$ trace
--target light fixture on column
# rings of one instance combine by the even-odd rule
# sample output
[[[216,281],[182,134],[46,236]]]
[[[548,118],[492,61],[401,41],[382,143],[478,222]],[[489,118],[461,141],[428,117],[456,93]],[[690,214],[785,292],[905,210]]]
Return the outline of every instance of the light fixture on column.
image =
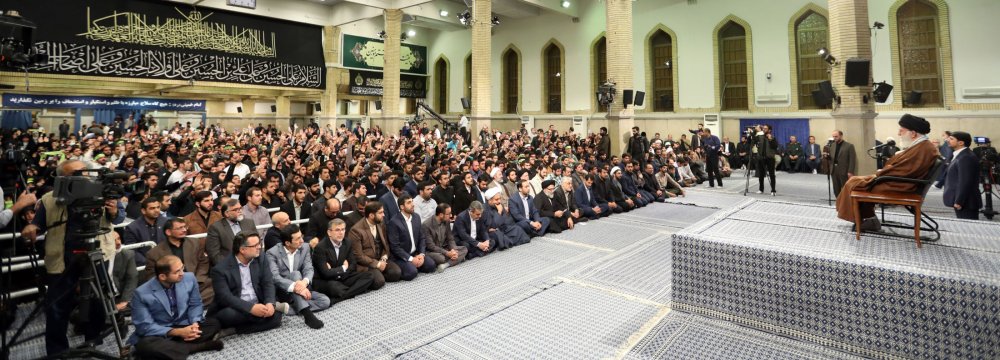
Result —
[[[616,93],[616,84],[609,78],[603,85],[599,86],[597,93],[596,91],[597,102],[603,106],[607,106],[614,102],[614,98]]]
[[[406,33],[402,33],[400,36],[400,41],[404,41],[408,39],[408,35],[412,36],[416,34],[414,30],[411,30]],[[387,35],[386,31],[382,30],[377,34],[379,38],[384,40],[385,39]],[[412,35],[409,34],[412,33]]]
[[[873,25],[873,28],[876,29],[883,29],[885,25],[885,24],[882,23],[878,21],[875,21]]]
[[[447,17],[449,14],[450,13],[446,10],[443,9],[439,11],[439,15],[442,17]]]
[[[820,55],[825,62],[832,66],[837,65],[838,63],[836,59],[825,46],[817,50],[818,55]]]
[[[663,65],[667,68],[670,69],[672,67],[672,63],[671,60],[666,60]]]
[[[469,10],[465,10],[457,16],[461,24],[465,26],[471,26],[472,22],[472,16],[470,11]]]
[[[494,15],[493,15],[491,19],[491,26],[496,26],[500,24],[500,20],[498,16]]]

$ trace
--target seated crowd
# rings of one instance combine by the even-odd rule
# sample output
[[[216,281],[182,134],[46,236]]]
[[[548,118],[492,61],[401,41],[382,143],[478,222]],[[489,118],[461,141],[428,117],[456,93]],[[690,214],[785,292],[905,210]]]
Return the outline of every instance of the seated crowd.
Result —
[[[136,329],[130,340],[138,357],[182,357],[194,352],[223,348],[220,339],[230,334],[258,332],[280,327],[283,316],[301,315],[306,325],[317,329],[325,326],[314,313],[391,282],[407,281],[529,242],[535,237],[572,230],[581,223],[684,195],[702,151],[697,145],[657,138],[650,142],[643,133],[622,156],[611,156],[607,129],[587,136],[550,130],[499,132],[483,128],[474,141],[468,131],[445,132],[423,125],[406,126],[398,135],[385,135],[379,130],[311,125],[284,133],[269,125],[227,131],[217,126],[196,129],[179,124],[159,133],[149,130],[150,120],[116,120],[115,124],[97,125],[61,137],[36,131],[7,133],[3,141],[26,151],[28,192],[38,195],[51,191],[56,164],[80,163],[84,166],[126,172],[130,178],[124,198],[105,202],[111,223],[127,225],[101,239],[115,283],[124,290],[118,302],[119,311],[130,312]],[[16,214],[24,225],[34,222],[34,207],[25,205]],[[123,251],[120,246],[152,241],[156,246]],[[113,271],[144,266],[144,271]]]

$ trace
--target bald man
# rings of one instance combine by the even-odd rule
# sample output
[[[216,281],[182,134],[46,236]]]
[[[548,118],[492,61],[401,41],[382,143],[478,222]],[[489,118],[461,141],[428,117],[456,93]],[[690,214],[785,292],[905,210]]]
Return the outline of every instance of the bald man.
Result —
[[[281,231],[290,224],[291,220],[289,214],[280,211],[273,214],[271,218],[273,226],[267,230],[264,240],[265,246],[265,251],[275,245],[282,243],[281,236]]]

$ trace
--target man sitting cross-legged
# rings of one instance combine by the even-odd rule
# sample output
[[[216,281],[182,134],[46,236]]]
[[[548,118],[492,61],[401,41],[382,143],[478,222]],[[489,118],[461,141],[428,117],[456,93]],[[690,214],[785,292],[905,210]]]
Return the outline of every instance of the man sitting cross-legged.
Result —
[[[283,312],[276,310],[275,291],[273,280],[265,258],[259,258],[263,244],[258,232],[248,229],[235,236],[233,245],[236,256],[228,255],[221,258],[219,263],[211,269],[211,274],[217,308],[215,316],[228,333],[230,328],[234,328],[236,333],[253,333],[273,329],[280,326]],[[280,304],[283,309],[288,304]]]
[[[193,353],[212,350],[221,350],[224,344],[215,338],[220,329],[220,323],[213,317],[203,317],[203,308],[199,291],[199,286],[194,274],[183,271],[184,266],[179,257],[167,255],[148,265],[155,267],[155,277],[146,282],[135,290],[132,302],[132,314],[135,332],[128,342],[135,345],[134,355],[143,358],[159,358],[182,359]]]
[[[289,302],[291,306],[289,310],[290,313],[301,313],[307,326],[314,329],[323,328],[323,322],[316,318],[313,312],[325,309],[330,306],[330,300],[326,295],[310,289],[313,277],[313,270],[311,252],[311,247],[303,241],[302,233],[297,224],[289,224],[279,233],[281,242],[266,252],[271,273],[276,285],[276,298],[280,301]]]

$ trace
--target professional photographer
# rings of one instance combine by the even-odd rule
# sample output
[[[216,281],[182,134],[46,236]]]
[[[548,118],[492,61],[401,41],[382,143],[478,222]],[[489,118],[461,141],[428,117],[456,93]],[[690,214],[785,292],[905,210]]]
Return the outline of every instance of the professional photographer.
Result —
[[[764,180],[765,174],[769,177],[770,183],[771,195],[776,197],[776,192],[775,187],[776,183],[775,176],[775,156],[778,149],[777,140],[773,137],[771,125],[764,125],[758,125],[754,128],[755,133],[752,141],[756,155],[757,170],[756,171],[759,183],[759,187],[758,194],[763,194],[764,190]]]
[[[68,204],[57,204],[54,190],[42,196],[36,208],[37,212],[32,224],[28,224],[21,232],[25,239],[33,243],[39,233],[45,233],[45,263],[48,287],[45,303],[46,330],[45,334],[47,354],[51,356],[67,351],[69,347],[67,332],[70,313],[78,304],[76,290],[78,283],[85,271],[89,271],[87,237],[77,235],[85,223],[77,221],[69,221]],[[100,344],[102,340],[99,336],[105,324],[106,315],[101,303],[97,301],[88,301],[89,315],[84,317],[87,322],[84,328],[85,340],[89,343]],[[85,162],[78,160],[69,160],[58,165],[57,177],[66,177],[86,168]],[[105,201],[105,214],[117,214],[116,201]],[[100,227],[111,228],[111,219],[103,214],[100,218]]]

